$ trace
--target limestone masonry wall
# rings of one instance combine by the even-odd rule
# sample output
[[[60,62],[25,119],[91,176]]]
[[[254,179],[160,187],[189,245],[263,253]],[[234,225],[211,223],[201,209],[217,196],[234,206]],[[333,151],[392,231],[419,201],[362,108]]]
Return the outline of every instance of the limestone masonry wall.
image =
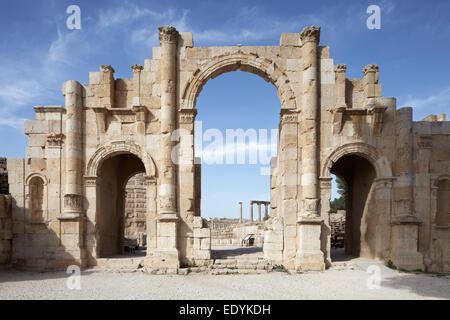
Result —
[[[8,175],[7,171],[6,158],[0,158],[0,194],[9,194]]]
[[[9,265],[11,262],[12,243],[13,239],[12,228],[11,205],[11,196],[7,195],[0,195],[0,267],[3,265]]]
[[[98,71],[90,72],[88,85],[69,80],[63,84],[64,106],[35,106],[36,119],[24,122],[24,131],[28,138],[25,159],[7,159],[8,191],[5,184],[4,160],[0,160],[0,193],[11,193],[12,239],[10,232],[3,232],[5,253],[12,244],[10,262],[16,267],[34,269],[61,269],[73,264],[83,267],[95,266],[100,258],[123,253],[124,235],[142,232],[145,219],[147,246],[146,267],[175,269],[183,265],[210,263],[211,231],[201,216],[201,166],[194,158],[194,122],[197,114],[196,100],[207,81],[223,73],[238,70],[254,73],[274,85],[281,103],[279,129],[278,155],[271,161],[270,194],[271,218],[264,223],[264,258],[274,263],[301,270],[323,270],[331,265],[331,245],[330,206],[332,174],[343,173],[349,186],[348,231],[345,235],[360,255],[386,262],[390,260],[399,268],[449,271],[450,265],[450,124],[443,115],[432,115],[419,122],[412,121],[412,107],[397,108],[396,98],[382,96],[378,65],[366,64],[359,79],[346,79],[346,64],[335,64],[329,47],[320,45],[320,27],[310,26],[297,33],[282,33],[279,46],[254,46],[194,47],[193,33],[181,32],[170,26],[159,27],[159,46],[153,48],[152,57],[130,67],[130,79],[115,78],[113,66],[101,65]],[[136,193],[146,201],[141,208],[134,207],[133,218],[125,219],[125,182],[139,172],[145,191]],[[3,219],[8,219],[7,210],[3,209]],[[365,169],[357,173],[354,167]],[[10,228],[6,222],[1,228]]]

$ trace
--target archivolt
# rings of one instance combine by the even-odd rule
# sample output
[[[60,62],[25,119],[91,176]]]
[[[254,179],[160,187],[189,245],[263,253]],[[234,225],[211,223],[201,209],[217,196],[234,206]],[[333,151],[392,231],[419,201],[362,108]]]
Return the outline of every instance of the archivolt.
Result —
[[[123,141],[115,141],[108,144],[97,149],[90,159],[87,166],[86,172],[86,176],[95,177],[97,176],[99,167],[103,161],[116,155],[129,153],[134,155],[138,157],[143,163],[145,167],[147,177],[156,177],[156,167],[154,162],[151,156],[146,152],[138,145],[136,144]]]
[[[214,57],[211,60],[202,65],[196,70],[193,73],[182,92],[181,100],[181,109],[191,109],[195,108],[196,100],[204,85],[209,79],[214,78],[224,73],[240,69],[240,70],[253,73],[262,77],[276,86],[278,96],[284,109],[296,109],[296,103],[295,96],[290,85],[289,79],[283,71],[272,61],[264,57],[260,57],[254,53],[237,52]]]
[[[342,156],[353,154],[358,155],[368,160],[374,167],[376,171],[377,178],[392,177],[392,170],[388,160],[384,157],[380,155],[376,148],[372,146],[365,143],[360,142],[356,142],[343,145],[334,150],[327,158],[322,168],[321,173],[322,177],[330,177],[333,164],[337,162]]]

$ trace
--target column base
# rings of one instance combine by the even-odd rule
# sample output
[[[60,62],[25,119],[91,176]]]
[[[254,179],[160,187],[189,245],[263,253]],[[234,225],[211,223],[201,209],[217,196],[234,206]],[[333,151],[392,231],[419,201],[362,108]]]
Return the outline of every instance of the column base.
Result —
[[[297,252],[297,256],[295,262],[297,270],[306,271],[325,271],[324,255],[322,251],[318,250],[312,250],[310,251],[301,251]]]
[[[411,215],[401,216],[395,217],[392,221],[392,247],[391,260],[396,267],[407,270],[424,270],[423,255],[418,250],[418,230],[420,222],[415,216]]]
[[[316,216],[312,217],[300,217],[297,222],[298,234],[298,249],[295,261],[295,266],[297,270],[306,271],[321,271],[325,270],[325,263],[324,254],[321,249],[321,230],[323,221],[321,217]]]
[[[152,256],[147,257],[144,261],[144,266],[151,268],[161,268],[176,269],[180,267],[179,257],[179,253],[177,249],[173,248],[171,249],[155,249]]]

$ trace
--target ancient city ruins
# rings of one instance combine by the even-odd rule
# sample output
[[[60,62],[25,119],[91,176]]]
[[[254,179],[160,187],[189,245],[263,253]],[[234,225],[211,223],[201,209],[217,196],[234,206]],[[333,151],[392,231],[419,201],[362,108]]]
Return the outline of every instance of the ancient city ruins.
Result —
[[[99,71],[90,73],[89,85],[70,80],[61,86],[66,106],[35,106],[36,119],[25,121],[24,130],[29,139],[25,159],[8,159],[2,170],[0,205],[0,264],[26,269],[55,270],[75,264],[84,268],[97,265],[99,259],[124,252],[124,234],[146,234],[146,253],[144,264],[148,268],[176,269],[184,265],[207,265],[211,263],[211,229],[201,215],[201,165],[194,161],[194,121],[197,114],[196,100],[205,82],[224,73],[237,70],[255,73],[274,85],[281,103],[279,130],[278,156],[271,161],[270,219],[260,222],[264,257],[268,262],[299,270],[324,270],[331,265],[330,220],[331,174],[341,177],[347,183],[345,248],[348,254],[376,259],[408,270],[450,271],[450,122],[445,122],[445,115],[432,115],[418,122],[413,121],[412,107],[397,108],[395,98],[382,96],[378,65],[370,63],[363,68],[361,79],[346,78],[346,64],[335,64],[328,46],[320,46],[320,27],[306,27],[301,33],[282,33],[279,46],[194,47],[193,36],[166,25],[159,28],[159,47],[154,47],[152,58],[131,66],[129,79],[116,79],[112,65],[101,65]],[[143,173],[135,187],[144,186],[145,206],[125,206],[124,186],[136,173]],[[173,139],[172,134],[175,129],[183,129],[178,139]],[[133,191],[134,197],[143,198],[142,189]]]

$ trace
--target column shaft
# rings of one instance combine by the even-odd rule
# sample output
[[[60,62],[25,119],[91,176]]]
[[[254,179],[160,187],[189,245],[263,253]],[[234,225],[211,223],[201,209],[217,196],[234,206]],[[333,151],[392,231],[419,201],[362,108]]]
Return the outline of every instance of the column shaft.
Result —
[[[71,80],[64,83],[63,88],[63,94],[65,95],[66,113],[65,165],[65,185],[64,208],[64,213],[78,215],[82,213],[81,183],[82,161],[82,129],[81,125],[82,115],[82,86],[76,81]]]
[[[174,27],[159,27],[159,36],[161,55],[159,66],[161,93],[161,152],[162,158],[161,164],[162,166],[161,171],[159,192],[160,200],[159,202],[161,214],[177,214],[176,201],[176,170],[175,165],[171,158],[172,154],[173,143],[171,140],[171,134],[175,128],[176,102],[176,61],[178,33]]]
[[[303,201],[302,215],[310,215],[317,216],[318,214],[318,132],[319,120],[318,116],[319,104],[319,90],[318,75],[319,71],[318,56],[318,44],[320,40],[320,27],[311,26],[306,28],[301,32],[302,48],[302,68],[303,72],[302,95],[302,110],[301,133],[303,142],[301,155],[302,157],[302,172],[301,182],[303,197]]]

